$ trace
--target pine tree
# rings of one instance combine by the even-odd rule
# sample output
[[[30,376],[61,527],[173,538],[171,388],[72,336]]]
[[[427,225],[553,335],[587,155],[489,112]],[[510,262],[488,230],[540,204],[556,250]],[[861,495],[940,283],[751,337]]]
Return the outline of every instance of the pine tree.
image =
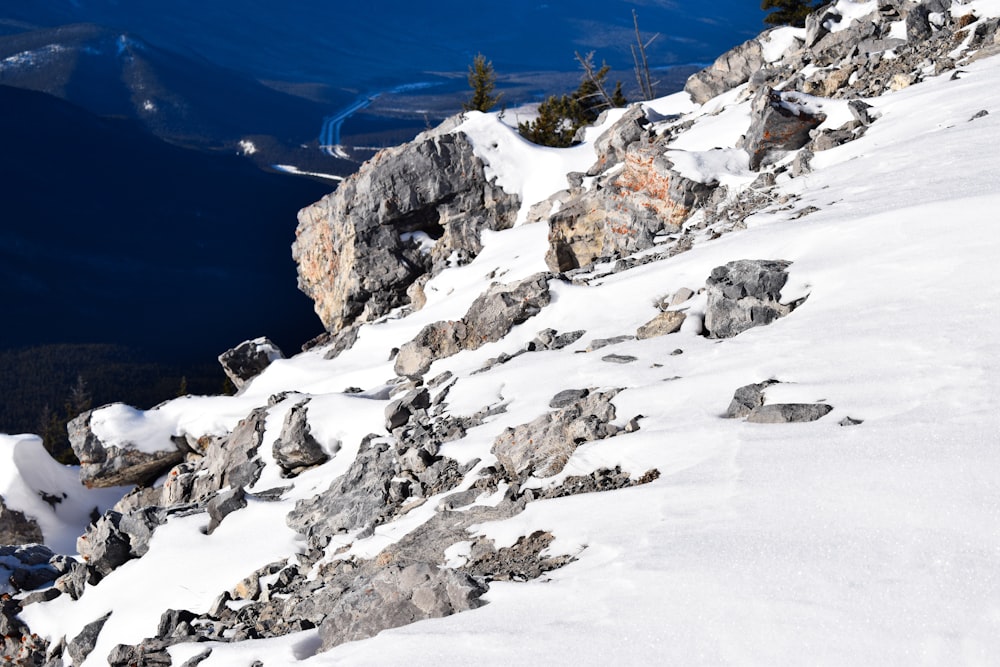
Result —
[[[807,16],[817,8],[813,3],[806,0],[763,0],[761,4],[761,10],[776,10],[764,17],[764,22],[770,25],[789,25],[797,27],[803,27]]]
[[[493,94],[496,84],[496,75],[491,61],[487,61],[485,56],[481,53],[476,55],[468,70],[468,82],[473,94],[468,101],[463,104],[463,108],[467,111],[473,110],[486,112],[493,108],[502,97],[502,93]]]

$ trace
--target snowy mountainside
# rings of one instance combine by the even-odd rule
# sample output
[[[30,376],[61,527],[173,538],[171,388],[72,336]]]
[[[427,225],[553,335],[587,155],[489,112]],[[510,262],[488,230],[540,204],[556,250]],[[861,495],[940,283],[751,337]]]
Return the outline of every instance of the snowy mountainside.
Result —
[[[494,115],[472,113],[381,156],[300,217],[300,283],[332,294],[323,311],[331,335],[312,349],[284,360],[264,340],[248,343],[245,385],[235,397],[183,397],[146,412],[110,405],[80,416],[71,427],[87,485],[97,488],[139,469],[139,486],[94,524],[56,525],[24,487],[54,493],[28,477],[0,477],[7,507],[35,516],[50,547],[86,531],[52,587],[24,588],[4,605],[5,651],[31,664],[513,664],[529,660],[543,664],[991,664],[1000,654],[999,496],[1000,418],[992,402],[1000,387],[1000,343],[989,333],[1000,318],[1000,290],[990,272],[1000,244],[991,216],[1000,203],[993,146],[1000,137],[1000,59],[992,57],[1000,16],[997,2],[861,3],[840,0],[800,30],[779,29],[735,50],[692,84],[703,103],[684,93],[608,114],[577,148],[562,150],[531,147]],[[390,298],[377,296],[354,268],[375,266]],[[353,232],[398,251],[363,258]],[[444,180],[449,168],[475,184],[475,198]],[[913,54],[942,52],[956,65],[943,71]],[[0,442],[23,453],[41,443],[26,436]],[[379,180],[415,167],[427,178]],[[818,67],[818,53],[839,50],[839,59]],[[381,227],[349,218],[361,210]]]

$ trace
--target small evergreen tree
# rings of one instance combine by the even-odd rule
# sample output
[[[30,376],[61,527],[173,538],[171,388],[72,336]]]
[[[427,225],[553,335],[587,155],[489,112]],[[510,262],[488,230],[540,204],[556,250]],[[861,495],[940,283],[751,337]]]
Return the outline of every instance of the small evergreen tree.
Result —
[[[486,57],[481,53],[476,55],[468,70],[468,82],[473,94],[468,101],[463,104],[463,108],[467,111],[473,110],[486,112],[493,108],[502,97],[502,93],[494,94],[496,83],[496,75],[491,61],[487,61]]]
[[[764,18],[764,22],[770,25],[788,25],[796,27],[803,27],[807,16],[817,8],[813,3],[806,0],[762,0],[761,10],[775,10]]]

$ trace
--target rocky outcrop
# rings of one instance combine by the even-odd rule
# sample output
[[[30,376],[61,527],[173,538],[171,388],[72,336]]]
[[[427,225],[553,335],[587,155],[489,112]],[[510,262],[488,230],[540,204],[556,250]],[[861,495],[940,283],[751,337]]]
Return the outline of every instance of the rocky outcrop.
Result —
[[[274,361],[285,358],[281,350],[271,341],[265,337],[246,341],[220,355],[218,360],[227,376],[237,389],[241,389],[252,379],[258,375]]]
[[[792,263],[782,260],[738,260],[713,269],[707,283],[707,303],[704,324],[709,338],[730,338],[751,328],[769,324],[791,312],[801,301],[785,304],[780,303],[781,291],[787,280],[787,268]]]
[[[419,377],[426,373],[434,361],[454,355],[461,351],[476,349],[488,343],[500,340],[515,326],[535,315],[550,302],[550,296],[548,287],[549,277],[544,274],[536,274],[512,284],[494,285],[474,301],[464,317],[457,321],[438,322],[428,325],[412,340],[401,347],[395,361],[395,372],[402,376]]]
[[[272,453],[276,462],[290,475],[294,475],[310,467],[319,465],[328,460],[329,456],[322,446],[312,435],[307,415],[308,400],[295,406],[287,413],[281,433],[272,446]]]
[[[765,157],[771,152],[795,150],[804,147],[810,140],[810,132],[823,123],[827,117],[821,113],[812,113],[796,93],[780,92],[766,86],[759,90],[751,105],[752,120],[743,145],[750,156],[750,169],[759,169]]]
[[[94,410],[85,412],[69,422],[68,429],[70,444],[81,464],[80,473],[81,482],[90,489],[148,483],[184,459],[184,451],[178,448],[147,451],[132,443],[111,444],[103,443],[90,426]]]
[[[476,155],[467,137],[459,132],[428,133],[401,147],[383,150],[331,194],[300,212],[293,255],[298,265],[299,287],[315,302],[315,310],[328,330],[337,332],[355,322],[370,321],[410,301],[406,290],[422,275],[439,271],[451,261],[467,262],[481,251],[480,230],[501,230],[513,225],[520,205],[518,197],[507,193],[487,178],[483,162]]]
[[[695,207],[707,200],[717,184],[697,183],[680,175],[665,154],[667,139],[658,137],[637,123],[634,115],[628,115],[605,133],[615,138],[600,142],[604,147],[594,168],[611,163],[616,166],[601,172],[589,189],[576,188],[549,221],[549,249],[546,255],[547,266],[554,272],[559,273],[591,265],[596,261],[629,254],[652,247],[660,235],[678,232]],[[639,134],[639,139],[626,144],[624,137]]]
[[[703,104],[714,97],[747,82],[753,74],[761,70],[765,64],[761,42],[761,38],[769,33],[764,33],[760,36],[747,41],[722,55],[709,67],[690,77],[685,85],[685,89],[696,103]]]

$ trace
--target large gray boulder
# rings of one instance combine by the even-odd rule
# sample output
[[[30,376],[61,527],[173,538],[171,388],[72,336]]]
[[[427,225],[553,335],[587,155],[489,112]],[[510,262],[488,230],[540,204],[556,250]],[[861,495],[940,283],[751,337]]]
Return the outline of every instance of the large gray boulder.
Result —
[[[463,133],[436,132],[422,134],[406,145],[381,151],[328,196],[301,211],[292,254],[298,266],[299,288],[314,300],[316,312],[328,330],[336,333],[355,322],[370,321],[410,301],[406,291],[421,275],[442,270],[450,260],[469,261],[481,250],[480,231],[506,229],[514,224],[520,205],[519,197],[507,193],[486,176],[484,163],[475,155],[472,144]]]
[[[788,151],[803,148],[810,140],[810,132],[824,122],[826,118],[822,113],[810,113],[802,95],[794,92],[780,92],[766,86],[759,90],[752,103],[752,119],[743,146],[750,156],[750,169],[758,170],[767,155],[774,151]]]
[[[0,497],[0,545],[15,545],[39,543],[43,542],[43,535],[40,527],[35,519],[27,516],[22,512],[8,507],[2,497]]]
[[[761,36],[747,41],[720,56],[711,66],[691,76],[685,85],[685,89],[696,103],[701,104],[748,81],[753,74],[765,66],[761,41]]]
[[[280,435],[273,444],[272,451],[275,460],[287,473],[296,474],[304,469],[321,464],[328,460],[329,456],[320,443],[313,437],[308,419],[308,400],[291,408],[285,418]]]
[[[499,341],[514,327],[540,312],[550,301],[547,274],[539,273],[512,284],[495,284],[473,302],[462,320],[438,322],[428,325],[421,330],[415,338],[401,347],[395,361],[395,372],[400,376],[419,377],[426,373],[434,361],[454,355],[461,351],[476,349],[488,343]]]
[[[246,341],[220,355],[218,359],[228,377],[237,389],[241,389],[252,379],[258,375],[274,361],[285,358],[281,350],[271,341],[264,336],[256,339]]]
[[[791,262],[780,260],[738,260],[713,269],[707,283],[707,304],[704,324],[709,338],[731,338],[751,328],[769,324],[791,312],[800,302],[781,304],[781,291],[788,278],[787,269]]]
[[[424,619],[442,617],[484,605],[480,598],[486,591],[485,587],[467,574],[425,563],[415,563],[405,566],[393,566],[380,571],[373,576],[359,576],[336,602],[320,627],[321,650],[327,650],[345,642],[371,637],[386,629],[398,627]]]
[[[554,411],[545,414],[531,422],[507,429],[496,438],[491,450],[510,479],[521,481],[532,475],[541,478],[553,476],[561,471],[577,447],[585,442],[603,439],[616,435],[621,429],[611,423],[617,414],[611,400],[618,391],[592,392],[588,391],[577,400]],[[562,392],[553,399],[558,406],[564,404],[556,399],[570,396]]]
[[[67,428],[71,447],[81,464],[80,473],[81,482],[90,489],[148,483],[184,459],[184,451],[176,446],[153,451],[148,451],[135,443],[106,444],[94,432],[91,426],[94,410],[88,410],[70,421]]]

